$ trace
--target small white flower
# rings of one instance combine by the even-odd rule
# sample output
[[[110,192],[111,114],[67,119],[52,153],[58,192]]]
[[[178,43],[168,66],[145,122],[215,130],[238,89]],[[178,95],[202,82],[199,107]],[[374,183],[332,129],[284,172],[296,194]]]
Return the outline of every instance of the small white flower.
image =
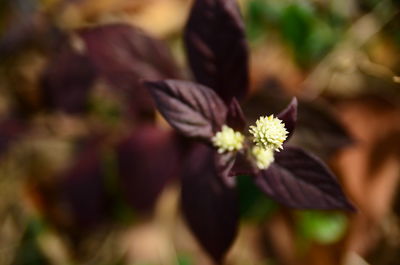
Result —
[[[250,126],[249,132],[254,136],[253,140],[256,145],[264,149],[271,149],[279,152],[283,147],[283,142],[286,140],[288,132],[285,127],[284,123],[280,119],[271,115],[269,116],[263,116],[258,119],[255,126]]]
[[[233,129],[225,125],[223,125],[221,131],[217,132],[215,136],[212,139],[214,146],[218,148],[218,153],[223,153],[229,151],[238,151],[242,149],[243,148],[244,136],[239,132],[234,131]]]
[[[256,161],[257,167],[262,170],[268,168],[273,161],[274,163],[274,151],[271,149],[265,149],[258,146],[254,146],[252,149],[252,154]]]

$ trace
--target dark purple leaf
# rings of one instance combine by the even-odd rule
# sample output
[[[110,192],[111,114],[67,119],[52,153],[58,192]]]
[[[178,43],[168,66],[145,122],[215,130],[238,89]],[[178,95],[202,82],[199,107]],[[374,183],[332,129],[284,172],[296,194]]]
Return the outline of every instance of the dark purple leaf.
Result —
[[[62,205],[66,207],[68,213],[71,218],[72,227],[84,233],[105,221],[110,215],[107,195],[107,191],[105,185],[105,173],[102,166],[101,151],[100,147],[95,140],[95,143],[87,144],[77,157],[74,162],[61,176],[61,193]]]
[[[328,157],[341,148],[345,147],[354,143],[354,139],[350,135],[347,130],[337,117],[332,108],[326,101],[316,101],[318,100],[310,102],[300,102],[298,110],[298,120],[296,128],[296,133],[293,138],[296,138],[296,141],[303,146],[307,147],[307,149],[317,153],[319,157]]]
[[[187,167],[184,171],[182,182],[181,197],[182,208],[184,216],[192,232],[206,252],[218,263],[220,263],[233,242],[237,233],[238,223],[238,204],[236,191],[224,185],[217,174],[214,162],[214,155],[215,151],[210,147],[203,145],[197,145],[186,162]]]
[[[133,84],[125,81],[128,75],[133,75],[137,78],[149,79],[174,78],[178,78],[179,74],[174,61],[166,45],[162,42],[148,36],[139,29],[127,24],[111,24],[90,28],[83,29],[79,31],[79,36],[84,40],[86,47],[86,52],[105,79],[115,86],[118,89],[130,90]]]
[[[65,44],[60,49],[51,59],[42,76],[43,94],[46,105],[52,109],[61,110],[70,113],[80,113],[86,110],[89,93],[92,86],[96,78],[96,72],[92,64],[87,56],[79,53],[72,48],[69,44]]]
[[[353,140],[338,119],[329,104],[325,101],[321,100],[307,101],[299,99],[298,106],[298,119],[296,125],[296,132],[292,137],[291,141],[293,144],[305,147],[315,153],[320,157],[328,157],[339,149],[351,144]],[[284,93],[284,89],[280,83],[273,79],[269,79],[263,88],[259,89],[260,93],[255,94],[250,100],[248,100],[243,108],[249,123],[252,123],[262,115],[278,113],[282,110],[287,103],[290,97]]]
[[[245,38],[244,25],[237,4],[235,0],[196,0],[193,5],[185,31],[184,38],[189,63],[195,77],[198,82],[215,90],[228,105],[233,97],[241,99],[248,93],[248,49]]]
[[[290,207],[305,209],[339,209],[354,210],[352,204],[348,201],[335,177],[325,165],[317,158],[301,149],[287,146],[283,151],[276,153],[275,162],[266,170],[261,170],[255,179],[256,183],[262,191],[275,200]]]
[[[186,136],[191,137],[196,137],[208,139],[212,137],[220,128],[225,122],[227,110],[225,105],[213,90],[198,84],[186,81],[170,80],[155,82],[146,82],[160,112],[169,123],[173,127]]]
[[[292,100],[286,108],[276,116],[283,121],[288,132],[287,140],[289,140],[293,133],[295,129],[297,118],[297,107],[298,103],[296,98],[293,98]]]
[[[228,108],[227,119],[227,125],[237,131],[243,132],[245,130],[246,126],[246,122],[245,117],[238,101],[234,98],[233,98]]]
[[[119,173],[121,177],[121,189],[129,204],[136,210],[147,212],[146,211],[152,210],[158,196],[169,180],[177,175],[178,163],[178,153],[176,145],[174,141],[174,135],[170,132],[151,126],[144,126],[139,128],[119,143],[117,149],[117,153]]]
[[[133,107],[133,113],[138,112],[146,114],[154,112],[151,100],[146,90],[142,85],[139,79],[158,80],[169,78],[179,78],[179,74],[175,63],[166,45],[161,41],[151,38],[138,29],[127,24],[110,24],[91,28],[83,29],[79,31],[79,35],[83,40],[85,44],[87,54],[95,66],[100,76],[110,85],[118,91],[126,94],[127,101]]]

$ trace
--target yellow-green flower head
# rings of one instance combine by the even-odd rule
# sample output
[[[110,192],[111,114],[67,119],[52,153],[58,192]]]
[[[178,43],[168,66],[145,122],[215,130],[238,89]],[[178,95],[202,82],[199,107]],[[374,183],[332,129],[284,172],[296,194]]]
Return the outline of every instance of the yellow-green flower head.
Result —
[[[215,136],[212,139],[214,146],[218,148],[218,153],[223,153],[229,151],[238,151],[242,149],[244,140],[244,135],[239,132],[234,131],[233,129],[225,125],[223,125],[221,131],[217,132]]]
[[[255,126],[250,126],[249,132],[253,135],[254,139],[253,140],[256,145],[262,148],[267,149],[271,149],[279,152],[283,147],[283,142],[286,140],[288,132],[285,127],[284,123],[279,119],[271,115],[269,116],[263,116],[258,119]]]
[[[256,161],[256,164],[259,169],[264,169],[268,168],[270,164],[274,161],[274,152],[271,148],[265,149],[258,146],[254,146],[252,149],[252,154]]]

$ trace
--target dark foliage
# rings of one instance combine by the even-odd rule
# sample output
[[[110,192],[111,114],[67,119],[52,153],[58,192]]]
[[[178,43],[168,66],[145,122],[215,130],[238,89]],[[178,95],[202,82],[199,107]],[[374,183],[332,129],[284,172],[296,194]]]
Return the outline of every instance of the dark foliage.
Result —
[[[245,38],[244,25],[237,5],[235,1],[217,0],[202,0],[194,2],[185,30],[184,37],[188,60],[194,75],[198,82],[215,90],[220,97],[228,104],[235,97],[239,99],[244,98],[248,90],[248,50]]]
[[[233,241],[237,227],[237,209],[238,205],[235,189],[235,175],[240,174],[251,176],[262,191],[272,198],[285,205],[297,208],[328,209],[339,209],[354,210],[353,206],[348,202],[336,179],[320,160],[300,149],[286,146],[282,151],[276,154],[275,161],[265,170],[260,170],[256,165],[256,159],[251,153],[251,144],[245,141],[241,151],[218,153],[215,147],[196,146],[186,162],[182,182],[182,203],[183,211],[189,226],[201,245],[216,262],[220,263]],[[243,31],[243,26],[235,0],[196,0],[193,5],[185,31],[185,41],[189,63],[197,81],[203,85],[185,81],[170,80],[146,83],[156,103],[158,109],[170,125],[185,136],[210,141],[223,125],[227,125],[244,134],[246,126],[246,121],[240,106],[236,98],[241,99],[246,95],[248,87],[248,56]],[[290,138],[295,128],[297,117],[297,99],[293,99],[287,107],[276,116],[284,122]],[[262,115],[270,112],[263,110]]]
[[[209,139],[218,131],[225,121],[227,111],[226,107],[220,98],[216,95],[214,91],[207,88],[201,85],[186,81],[169,80],[157,82],[146,82],[155,100],[157,107],[171,126],[186,136],[191,137],[195,137]]]
[[[59,50],[50,61],[44,72],[42,82],[45,105],[52,109],[60,110],[69,113],[81,113],[87,110],[87,102],[91,87],[92,87],[96,79],[96,72],[94,66],[87,55],[80,53],[72,48],[71,45],[66,44],[59,49]]]
[[[354,210],[354,208],[348,201],[342,191],[335,177],[325,165],[316,157],[299,148],[286,146],[284,151],[280,152],[275,155],[275,162],[266,170],[261,170],[255,179],[259,188],[272,198],[285,205],[296,208],[303,209],[341,209]]]
[[[117,147],[117,155],[118,171],[120,175],[121,190],[128,203],[132,206],[134,210],[145,212],[152,210],[158,196],[167,183],[177,175],[178,163],[178,153],[175,136],[170,132],[162,130],[156,127],[150,126],[144,126],[135,130],[125,138],[121,140]]]
[[[232,244],[237,232],[239,212],[238,209],[237,195],[235,189],[230,188],[223,184],[218,176],[213,159],[214,152],[211,148],[204,145],[197,145],[185,163],[186,167],[183,173],[182,183],[181,200],[183,213],[191,230],[203,247],[211,256],[216,262],[220,263],[226,252]]]
[[[110,24],[77,30],[75,40],[66,39],[54,54],[43,75],[44,93],[47,103],[50,107],[70,113],[81,113],[87,110],[88,96],[95,81],[105,81],[123,100],[123,104],[127,117],[141,119],[154,116],[154,108],[147,92],[142,86],[141,79],[159,79],[180,77],[178,71],[168,49],[161,41],[151,38],[138,29],[126,24]]]

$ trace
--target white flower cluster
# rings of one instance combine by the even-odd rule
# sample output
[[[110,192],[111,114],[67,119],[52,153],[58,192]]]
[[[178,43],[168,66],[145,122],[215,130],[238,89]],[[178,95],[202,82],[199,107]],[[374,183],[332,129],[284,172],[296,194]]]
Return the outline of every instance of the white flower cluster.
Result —
[[[255,145],[251,150],[251,154],[255,160],[256,164],[259,169],[267,169],[274,160],[274,152],[282,150],[284,141],[287,139],[288,132],[285,127],[285,125],[280,119],[271,115],[269,116],[263,116],[258,119],[255,126],[250,126],[249,131],[252,134]],[[216,133],[212,140],[214,146],[218,149],[218,153],[237,151],[242,150],[245,137],[242,133],[235,131],[231,128],[223,124],[222,130]]]
[[[239,132],[235,131],[231,128],[225,125],[223,125],[221,131],[216,133],[216,134],[212,139],[214,146],[218,148],[218,153],[223,153],[229,151],[238,151],[242,149],[244,140],[244,135]]]
[[[283,142],[286,140],[288,132],[285,127],[284,123],[280,119],[276,118],[272,115],[268,116],[263,116],[258,119],[255,126],[250,126],[249,132],[254,136],[253,140],[256,145],[264,149],[271,149],[279,152],[283,147]]]

